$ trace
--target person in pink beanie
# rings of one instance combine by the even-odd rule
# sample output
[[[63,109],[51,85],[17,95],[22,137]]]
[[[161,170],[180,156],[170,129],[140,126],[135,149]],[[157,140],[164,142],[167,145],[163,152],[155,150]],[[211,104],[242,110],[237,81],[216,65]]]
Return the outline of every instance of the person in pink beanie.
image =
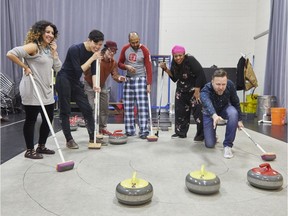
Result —
[[[197,131],[193,141],[203,141],[204,139],[202,108],[202,105],[200,99],[200,92],[201,88],[205,85],[206,79],[203,68],[199,62],[193,56],[186,54],[186,51],[184,47],[179,45],[175,45],[172,49],[173,61],[172,59],[170,70],[167,66],[165,62],[160,62],[160,67],[168,74],[172,81],[177,83],[175,95],[175,134],[172,135],[172,138],[186,138],[190,123],[190,119],[191,111],[197,126]]]

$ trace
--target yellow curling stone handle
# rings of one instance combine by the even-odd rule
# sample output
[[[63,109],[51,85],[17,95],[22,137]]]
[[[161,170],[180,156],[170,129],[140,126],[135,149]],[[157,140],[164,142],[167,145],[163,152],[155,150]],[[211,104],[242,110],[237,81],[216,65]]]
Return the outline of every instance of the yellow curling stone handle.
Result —
[[[211,180],[216,178],[216,175],[214,173],[206,171],[205,169],[205,165],[202,165],[201,168],[201,170],[198,170],[190,173],[190,176],[196,179],[207,180]]]
[[[133,175],[131,179],[127,179],[121,182],[120,184],[125,188],[134,188],[132,189],[142,188],[148,186],[149,183],[146,181],[142,179],[136,178],[136,172],[133,172]]]

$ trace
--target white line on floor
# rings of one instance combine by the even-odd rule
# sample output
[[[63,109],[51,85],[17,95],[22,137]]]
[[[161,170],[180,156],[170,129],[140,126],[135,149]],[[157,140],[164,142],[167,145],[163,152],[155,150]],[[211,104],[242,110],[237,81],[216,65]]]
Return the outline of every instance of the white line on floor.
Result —
[[[1,126],[1,128],[7,127],[12,125],[17,124],[21,122],[26,121],[24,120],[26,119],[15,122],[12,123],[4,126]]]

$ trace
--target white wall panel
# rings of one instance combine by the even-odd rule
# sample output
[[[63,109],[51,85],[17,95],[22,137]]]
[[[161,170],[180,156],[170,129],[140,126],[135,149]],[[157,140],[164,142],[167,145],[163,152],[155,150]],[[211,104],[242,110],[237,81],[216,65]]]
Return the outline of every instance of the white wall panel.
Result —
[[[216,0],[180,0],[176,1],[172,0],[161,0],[160,5],[160,32],[159,53],[165,55],[170,54],[172,47],[176,44],[183,45],[187,52],[195,56],[197,60],[201,63],[203,67],[209,67],[213,65],[220,67],[236,67],[239,59],[241,57],[240,53],[249,54],[248,56],[252,61],[255,53],[257,53],[256,60],[258,60],[257,64],[257,68],[262,71],[263,65],[265,68],[265,62],[263,62],[263,44],[258,45],[253,38],[256,34],[267,28],[269,24],[269,16],[270,10],[267,14],[267,4],[269,8],[270,0]],[[264,72],[256,73],[257,77],[261,82],[264,78],[258,76],[264,76]],[[171,99],[173,102],[175,87],[172,83],[171,94]],[[259,54],[257,49],[261,50]]]

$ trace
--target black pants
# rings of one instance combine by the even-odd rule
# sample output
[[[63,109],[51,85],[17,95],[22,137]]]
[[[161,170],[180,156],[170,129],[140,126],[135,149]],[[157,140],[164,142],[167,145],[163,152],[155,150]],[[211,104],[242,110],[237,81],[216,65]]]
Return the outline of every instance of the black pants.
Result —
[[[38,114],[41,113],[42,121],[39,132],[39,137],[38,144],[46,144],[47,139],[50,131],[49,126],[47,122],[44,114],[42,110],[41,106],[36,106],[24,105],[25,113],[26,113],[26,117],[23,128],[24,139],[25,139],[27,149],[33,149],[34,147],[34,138],[35,122],[36,124]],[[45,105],[45,108],[51,123],[53,120],[54,104],[49,104],[51,105]]]
[[[70,103],[72,98],[75,101],[83,115],[84,118],[87,124],[87,128],[90,140],[94,140],[94,127],[95,129],[93,114],[92,109],[88,101],[88,99],[84,91],[84,86],[79,82],[81,81],[75,82],[71,81],[67,78],[58,74],[56,80],[56,88],[58,95],[59,100],[60,116],[61,124],[63,132],[67,142],[73,138],[71,134],[69,118],[71,114],[71,108]]]
[[[195,137],[198,136],[203,136],[204,138],[203,124],[202,105],[198,103],[199,104],[197,104],[192,92],[188,92],[186,93],[176,91],[175,96],[175,132],[176,134],[186,136],[189,129],[191,110],[194,120],[196,121],[197,127],[197,131]]]

